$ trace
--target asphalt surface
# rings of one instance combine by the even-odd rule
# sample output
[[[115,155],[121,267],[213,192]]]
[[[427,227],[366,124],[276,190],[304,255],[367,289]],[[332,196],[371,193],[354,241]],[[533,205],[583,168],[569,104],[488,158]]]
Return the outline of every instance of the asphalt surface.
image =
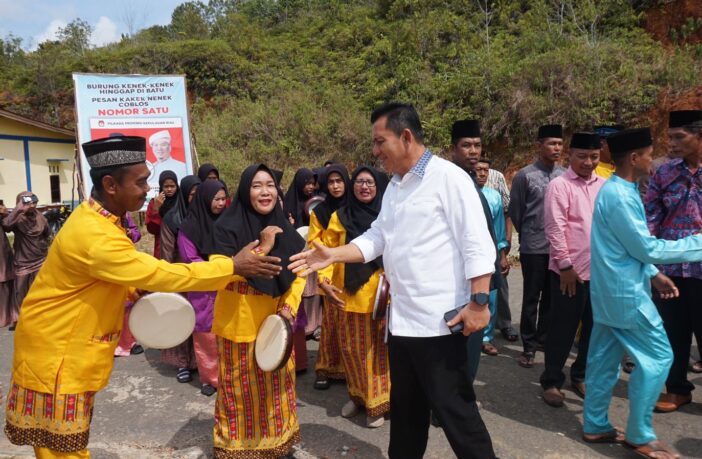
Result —
[[[159,351],[147,350],[145,354],[117,359],[109,386],[97,395],[89,447],[95,459],[190,458],[211,457],[214,397],[209,398],[200,394],[197,379],[188,385],[176,382],[174,369],[159,363]],[[516,364],[520,351],[519,343],[508,343],[498,334],[496,344],[500,351],[499,357],[482,356],[475,388],[484,420],[491,434],[497,455],[502,458],[633,458],[638,456],[618,445],[589,445],[580,440],[583,402],[567,386],[563,389],[567,397],[565,407],[558,409],[543,404],[538,378],[543,368],[543,354],[538,352],[534,369],[523,369]],[[303,444],[295,454],[295,458],[354,458],[373,459],[386,457],[390,422],[378,429],[371,430],[364,427],[365,417],[363,413],[350,420],[341,418],[340,411],[347,399],[344,384],[336,384],[326,391],[313,390],[314,372],[309,371],[298,376],[297,390]],[[702,457],[702,389],[693,393],[693,403],[674,413],[654,415],[654,422],[659,437],[675,447],[686,457]],[[10,375],[12,348],[12,333],[5,329],[0,330],[0,380],[6,393]],[[616,388],[610,414],[615,425],[625,426],[627,414],[626,379],[625,374]],[[441,429],[431,427],[426,458],[450,458],[454,456]],[[518,323],[521,300],[521,274],[516,267],[510,275],[512,318]],[[31,448],[12,446],[4,435],[0,434],[0,459],[32,457]],[[308,340],[310,368],[315,364],[317,343]],[[689,373],[691,380],[700,389],[702,376]],[[0,413],[0,422],[4,425],[4,411]]]

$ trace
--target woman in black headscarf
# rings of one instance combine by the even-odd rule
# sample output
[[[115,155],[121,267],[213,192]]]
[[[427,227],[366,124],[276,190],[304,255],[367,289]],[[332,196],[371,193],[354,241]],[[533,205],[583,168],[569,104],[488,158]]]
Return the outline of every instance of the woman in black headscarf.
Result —
[[[299,427],[296,408],[294,359],[290,359],[282,369],[272,372],[264,372],[257,366],[254,354],[254,344],[260,325],[267,316],[278,313],[292,322],[299,305],[305,279],[296,277],[291,271],[283,269],[277,277],[271,279],[238,277],[224,290],[217,291],[212,331],[217,335],[219,354],[219,387],[215,409],[216,424],[214,431],[215,456],[229,457],[243,456],[248,452],[263,457],[283,457],[299,440]],[[254,240],[261,240],[258,251],[282,258],[281,266],[287,266],[290,257],[303,249],[306,244],[287,219],[277,201],[277,184],[270,170],[265,165],[257,164],[247,168],[242,174],[234,202],[217,221],[209,253],[216,254],[209,257],[231,256]],[[232,422],[239,426],[253,423],[252,429],[236,429]],[[247,387],[238,385],[243,377],[248,381]],[[251,403],[252,394],[257,394],[256,403]],[[276,424],[282,429],[272,429]]]
[[[324,390],[330,388],[330,379],[344,380],[345,374],[341,360],[338,327],[339,321],[338,317],[339,313],[338,308],[332,307],[326,308],[322,311],[320,295],[307,296],[308,288],[306,288],[303,301],[308,319],[307,331],[312,332],[319,327],[319,349],[315,366],[316,378],[314,384],[315,389]],[[333,164],[325,169],[325,178],[322,182],[324,187],[320,191],[325,193],[325,201],[319,204],[310,214],[310,222],[307,240],[310,247],[314,241],[323,243],[323,234],[329,223],[331,216],[336,210],[347,202],[347,197],[350,192],[350,179],[346,167],[340,164]],[[314,286],[317,291],[317,273],[311,273],[308,277],[308,287],[312,281]]]
[[[208,180],[219,180],[219,172],[217,168],[213,164],[209,163],[204,163],[199,167],[198,172],[198,177],[202,183]]]
[[[153,255],[157,258],[161,258],[160,245],[160,235],[163,218],[176,204],[178,192],[178,180],[176,175],[173,171],[167,170],[161,173],[159,177],[159,194],[150,201],[147,207],[145,220],[147,229],[155,238]]]
[[[379,320],[373,320],[372,315],[376,292],[383,269],[382,256],[368,263],[352,263],[332,265],[319,272],[319,282],[331,307],[339,307],[339,338],[342,364],[347,375],[357,375],[347,378],[350,400],[342,409],[342,417],[353,417],[362,405],[366,407],[366,426],[374,428],[383,425],[384,416],[389,410],[390,384],[389,365],[386,345],[384,343],[384,328]],[[347,244],[368,230],[379,214],[383,195],[388,182],[386,175],[369,166],[361,166],[354,171],[351,178],[352,188],[347,204],[341,207],[331,216],[328,226],[323,235],[323,243],[328,247],[337,247]],[[351,339],[356,336],[366,336],[365,340]]]
[[[178,251],[183,262],[188,263],[205,261],[207,257],[203,255],[205,250],[211,246],[215,223],[224,210],[227,197],[224,184],[218,180],[207,180],[198,187],[194,197],[180,226],[177,238]],[[218,387],[218,362],[216,337],[211,331],[212,325],[214,304],[216,292],[189,292],[185,295],[195,311],[196,321],[192,337],[198,372],[201,383],[201,393],[207,396],[213,395]],[[180,376],[187,369],[183,368],[178,371]]]
[[[178,252],[177,238],[180,225],[187,213],[188,208],[201,182],[197,176],[189,175],[181,179],[176,205],[164,216],[160,234],[161,243],[160,252],[161,258],[171,263],[184,261]],[[176,376],[179,382],[188,382],[192,380],[192,373],[197,366],[192,336],[184,342],[177,346],[161,351],[161,361],[178,369]]]
[[[305,168],[300,168],[295,175],[293,181],[285,195],[284,204],[285,215],[296,228],[309,225],[309,216],[304,213],[304,205],[307,200],[313,196],[315,189],[315,175],[312,170]]]
[[[178,248],[176,244],[176,239],[180,225],[188,211],[188,207],[193,198],[197,189],[201,182],[199,178],[194,175],[187,175],[180,180],[180,185],[175,206],[163,217],[163,223],[161,226],[161,258],[171,263],[181,260],[178,256]]]

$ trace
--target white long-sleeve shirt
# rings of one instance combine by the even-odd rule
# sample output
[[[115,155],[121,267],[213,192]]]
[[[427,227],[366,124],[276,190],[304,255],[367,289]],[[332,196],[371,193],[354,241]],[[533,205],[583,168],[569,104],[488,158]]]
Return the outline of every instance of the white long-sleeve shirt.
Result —
[[[390,331],[394,336],[427,337],[446,335],[450,332],[443,319],[445,312],[469,302],[471,291],[469,279],[493,273],[496,254],[477,191],[469,176],[457,166],[426,151],[410,171],[403,176],[394,175],[384,195],[380,214],[367,232],[352,241],[361,251],[366,262],[382,255],[392,297],[389,322]]]

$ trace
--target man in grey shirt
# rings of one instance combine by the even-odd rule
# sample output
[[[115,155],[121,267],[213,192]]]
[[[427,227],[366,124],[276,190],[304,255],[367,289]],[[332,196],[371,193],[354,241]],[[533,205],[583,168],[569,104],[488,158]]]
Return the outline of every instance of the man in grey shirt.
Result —
[[[540,155],[537,161],[519,171],[513,179],[510,196],[509,215],[516,231],[519,233],[520,257],[524,282],[520,327],[523,346],[523,352],[518,361],[519,365],[526,368],[532,368],[536,350],[542,349],[546,339],[548,315],[550,303],[548,265],[549,261],[549,245],[544,228],[544,196],[549,183],[564,172],[564,168],[558,165],[563,147],[563,131],[561,125],[546,125],[539,128],[536,144]]]

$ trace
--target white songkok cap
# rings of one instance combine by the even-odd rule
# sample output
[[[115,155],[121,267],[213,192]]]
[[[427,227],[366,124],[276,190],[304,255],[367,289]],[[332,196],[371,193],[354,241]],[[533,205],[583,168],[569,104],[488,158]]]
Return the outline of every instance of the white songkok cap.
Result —
[[[168,130],[163,130],[152,134],[149,138],[149,144],[153,145],[155,143],[162,139],[166,139],[170,142],[171,138],[170,134]]]

